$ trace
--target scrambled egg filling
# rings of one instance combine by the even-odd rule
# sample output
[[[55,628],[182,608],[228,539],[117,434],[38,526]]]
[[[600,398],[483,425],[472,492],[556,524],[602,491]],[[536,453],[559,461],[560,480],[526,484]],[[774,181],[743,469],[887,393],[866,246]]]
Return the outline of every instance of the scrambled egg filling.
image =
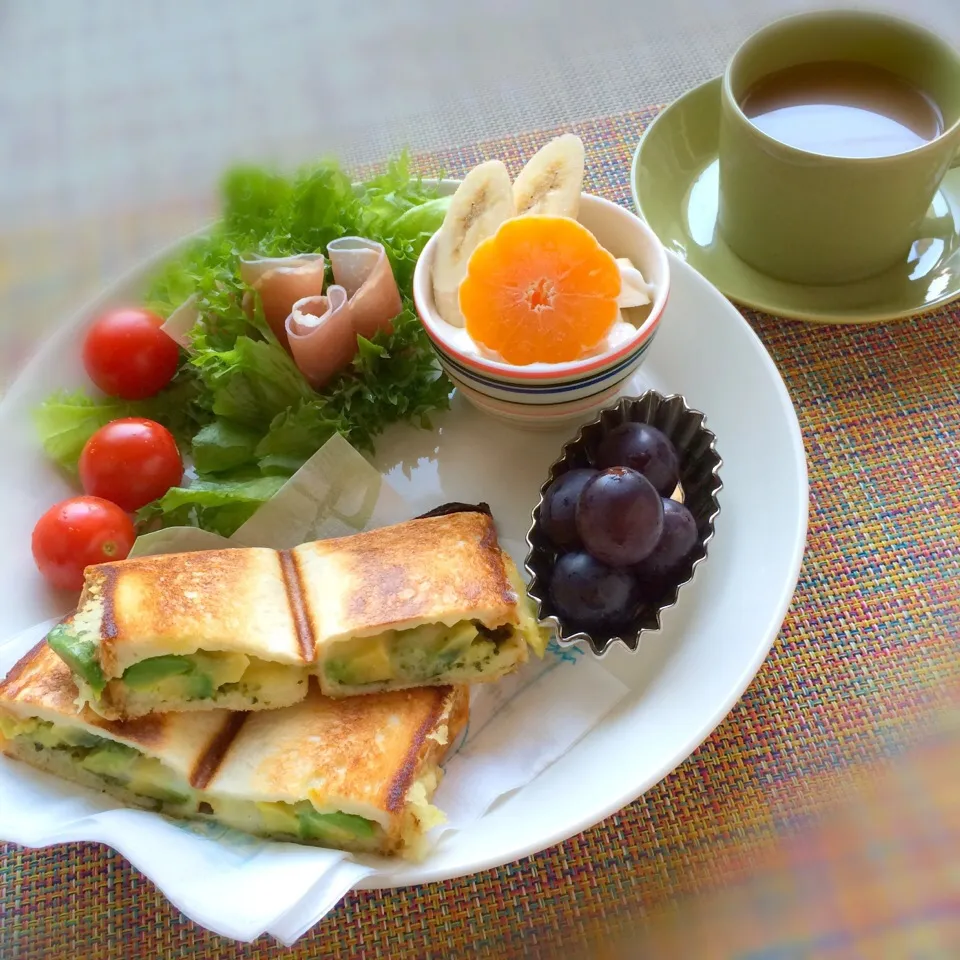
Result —
[[[285,695],[290,686],[305,683],[308,676],[307,669],[263,660],[238,653],[199,651],[189,655],[168,655],[146,659],[128,667],[120,679],[109,681],[108,685],[121,684],[131,691],[149,698],[150,702],[179,702],[200,699],[219,700],[238,692],[254,706],[262,698],[268,701],[271,695]]]
[[[425,625],[402,631],[388,631],[374,636],[336,641],[328,654],[322,668],[328,681],[337,685],[348,687],[398,680],[410,683],[422,683],[441,677],[452,682],[465,682],[483,675],[497,672],[525,659],[525,646],[529,646],[539,657],[543,656],[547,638],[540,629],[522,581],[514,565],[507,562],[508,577],[518,597],[518,623],[487,630],[479,621],[465,621],[451,627],[440,624]]]
[[[519,572],[514,564],[509,558],[505,557],[508,578],[518,598],[517,609],[519,621],[517,629],[525,641],[538,657],[542,658],[545,652],[548,638],[547,632],[540,627],[534,612],[533,606]]]
[[[430,803],[428,798],[432,796],[437,787],[440,777],[439,768],[433,767],[424,771],[411,786],[406,795],[406,805],[401,825],[401,837],[404,849],[409,859],[419,860],[424,857],[428,849],[427,832],[445,823],[447,818],[439,809]]]
[[[323,665],[326,676],[332,683],[345,686],[356,686],[398,679],[409,682],[422,682],[461,671],[470,670],[480,674],[497,653],[497,643],[483,637],[475,624],[468,622],[450,628],[440,624],[423,626],[404,631],[388,631],[376,636],[343,640],[334,644]]]

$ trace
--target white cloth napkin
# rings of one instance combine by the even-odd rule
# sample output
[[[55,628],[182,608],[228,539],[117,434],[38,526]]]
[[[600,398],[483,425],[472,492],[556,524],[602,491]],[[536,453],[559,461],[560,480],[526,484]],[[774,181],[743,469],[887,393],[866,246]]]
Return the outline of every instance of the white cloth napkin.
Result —
[[[176,822],[156,814],[123,808],[114,800],[0,756],[0,838],[34,848],[72,841],[98,841],[113,847],[153,881],[178,909],[202,926],[228,938],[249,942],[267,931],[288,947],[319,921],[357,884],[388,867],[385,860],[290,844],[264,841],[213,824]],[[592,729],[626,692],[626,687],[588,656],[551,645],[543,661],[534,660],[515,675],[497,683],[473,687],[469,726],[446,760],[444,777],[434,801],[449,818],[433,835],[468,829],[503,795],[531,781]],[[410,518],[410,511],[396,492],[348,443],[336,436],[226,544],[288,547],[306,540],[347,534]],[[224,540],[195,530],[165,530],[141,539],[137,552],[152,553],[208,548]],[[0,670],[3,674],[48,631],[55,621],[35,626],[0,645]]]

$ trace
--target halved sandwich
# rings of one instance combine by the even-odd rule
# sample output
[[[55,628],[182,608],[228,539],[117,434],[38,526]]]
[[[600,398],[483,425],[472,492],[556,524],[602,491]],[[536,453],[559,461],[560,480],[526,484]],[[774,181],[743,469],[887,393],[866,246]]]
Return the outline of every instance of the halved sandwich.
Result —
[[[224,709],[235,710],[276,709],[304,699],[314,655],[312,640],[299,622],[297,604],[291,601],[290,557],[269,549],[249,548],[155,556],[103,564],[88,568],[77,612],[53,630],[47,641],[72,669],[82,700],[107,719],[132,719],[154,712]]]
[[[49,644],[72,669],[83,701],[107,719],[133,719],[150,713],[207,709],[258,710],[288,706],[306,696],[308,674],[316,672],[323,693],[337,697],[422,686],[494,681],[527,661],[529,647],[542,656],[544,641],[517,569],[500,548],[491,516],[472,511],[417,519],[354,536],[305,544],[290,551],[249,548],[148,557],[90,567],[77,613],[49,634]]]
[[[494,681],[528,660],[528,646],[541,656],[545,643],[517,569],[499,545],[493,520],[486,512],[470,511],[422,518],[344,538],[307,543],[291,551],[301,587],[304,613],[315,644],[315,670],[324,693],[336,697],[428,685]]]
[[[426,832],[444,819],[430,801],[441,775],[440,763],[467,722],[468,688],[436,687],[340,701],[324,697],[312,681],[306,699],[288,708],[262,713],[231,713],[223,710],[155,715],[125,722],[108,721],[86,708],[76,712],[77,688],[66,665],[43,641],[21,659],[0,684],[0,750],[8,756],[55,775],[103,791],[128,804],[179,818],[208,820],[263,837],[361,852],[418,857],[425,851]]]

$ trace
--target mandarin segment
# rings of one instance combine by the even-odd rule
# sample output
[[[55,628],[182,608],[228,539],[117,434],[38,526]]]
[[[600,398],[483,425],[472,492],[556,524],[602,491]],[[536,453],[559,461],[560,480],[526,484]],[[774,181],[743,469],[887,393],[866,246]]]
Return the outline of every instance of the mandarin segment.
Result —
[[[480,243],[469,260],[467,274],[459,289],[460,308],[470,337],[511,364],[524,365],[537,362],[560,363],[578,359],[601,343],[617,319],[622,277],[614,257],[602,248],[594,236],[577,221],[564,217],[528,215],[505,221],[495,235]]]

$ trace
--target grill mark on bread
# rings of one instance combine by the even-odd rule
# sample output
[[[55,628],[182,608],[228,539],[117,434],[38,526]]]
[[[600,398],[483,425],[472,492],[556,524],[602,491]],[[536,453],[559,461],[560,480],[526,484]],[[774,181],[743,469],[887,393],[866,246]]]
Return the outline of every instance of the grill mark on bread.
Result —
[[[248,716],[246,712],[231,713],[225,724],[201,756],[190,773],[188,780],[191,787],[200,790],[205,788],[218,770],[227,752],[240,731]]]
[[[495,525],[491,515],[489,521],[480,541],[480,553],[488,565],[493,577],[505,586],[501,595],[503,602],[513,607],[512,614],[506,622],[518,623],[519,617],[516,609],[519,599],[514,591],[508,575],[508,571],[499,542]],[[492,628],[501,624],[486,624]]]
[[[100,633],[97,649],[97,659],[105,676],[109,677],[115,673],[117,661],[115,644],[120,634],[115,601],[115,596],[120,570],[113,564],[97,566],[85,574],[86,583],[80,601],[79,609],[83,609],[88,597],[94,600],[99,599],[101,606]]]
[[[404,762],[387,788],[385,808],[389,813],[396,813],[403,809],[406,803],[406,795],[417,773],[420,769],[425,755],[430,748],[426,742],[428,735],[436,731],[444,714],[448,712],[448,698],[454,694],[454,687],[447,686],[434,688],[437,697],[430,711],[412,738]]]
[[[102,642],[116,640],[119,634],[114,599],[118,574],[117,566],[108,565],[95,572],[99,579],[100,598],[102,603],[102,614],[100,634]],[[81,606],[83,605],[84,595],[81,599]]]
[[[87,714],[86,710],[81,719],[106,732],[135,744],[139,747],[154,748],[162,746],[166,740],[167,728],[163,714],[152,714],[129,720],[116,721],[106,720],[93,713]]]
[[[315,659],[316,642],[311,622],[306,610],[301,583],[301,575],[295,554],[290,549],[278,552],[284,583],[297,634],[298,644],[303,662],[310,665]]]

